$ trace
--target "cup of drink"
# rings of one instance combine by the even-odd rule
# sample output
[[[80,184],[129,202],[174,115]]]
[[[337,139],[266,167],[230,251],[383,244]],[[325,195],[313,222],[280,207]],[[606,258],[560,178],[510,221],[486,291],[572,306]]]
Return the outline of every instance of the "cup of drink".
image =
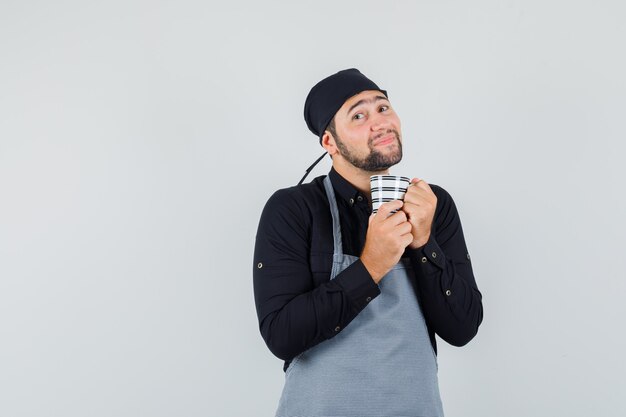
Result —
[[[372,204],[372,212],[376,214],[381,204],[394,200],[403,200],[408,187],[410,183],[410,179],[408,177],[392,175],[375,175],[370,177],[371,198]],[[397,210],[392,211],[394,214]]]

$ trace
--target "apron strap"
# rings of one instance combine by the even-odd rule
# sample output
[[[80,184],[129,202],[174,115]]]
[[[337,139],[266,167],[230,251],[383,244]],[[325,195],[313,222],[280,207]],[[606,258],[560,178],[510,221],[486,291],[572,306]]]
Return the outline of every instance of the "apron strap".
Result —
[[[330,206],[332,218],[333,227],[334,249],[334,260],[339,259],[343,256],[342,239],[338,208],[333,187],[328,174],[323,181]]]

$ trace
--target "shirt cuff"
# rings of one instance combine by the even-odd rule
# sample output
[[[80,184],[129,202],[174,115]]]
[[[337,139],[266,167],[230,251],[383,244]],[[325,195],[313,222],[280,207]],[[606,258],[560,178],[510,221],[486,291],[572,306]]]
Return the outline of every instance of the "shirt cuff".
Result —
[[[407,248],[408,254],[412,260],[414,265],[418,267],[423,273],[428,274],[441,271],[441,270],[445,269],[446,262],[446,258],[444,253],[439,246],[432,232],[425,246],[415,249]]]
[[[334,278],[334,281],[339,285],[355,307],[359,311],[366,307],[369,303],[381,293],[380,289],[367,270],[359,258]]]

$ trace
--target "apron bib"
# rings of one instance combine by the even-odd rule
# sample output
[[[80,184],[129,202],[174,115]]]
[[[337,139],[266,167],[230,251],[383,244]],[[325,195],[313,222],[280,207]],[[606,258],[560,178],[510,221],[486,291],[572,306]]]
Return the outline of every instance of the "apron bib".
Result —
[[[423,315],[416,296],[416,284],[410,261],[402,259],[378,282],[381,293],[374,299],[337,335],[314,346],[294,358],[285,372],[285,383],[275,417],[439,417],[444,415],[438,387],[437,368],[437,358],[431,344]],[[334,250],[331,280],[359,258],[343,254],[339,214],[332,184],[327,176],[324,183],[331,210],[333,225]]]

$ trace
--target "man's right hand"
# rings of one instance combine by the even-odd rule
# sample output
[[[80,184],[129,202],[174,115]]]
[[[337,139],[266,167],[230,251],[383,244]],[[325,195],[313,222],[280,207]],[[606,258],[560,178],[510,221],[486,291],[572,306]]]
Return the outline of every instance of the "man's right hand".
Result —
[[[413,240],[411,224],[407,220],[406,214],[399,209],[403,206],[402,200],[394,200],[381,205],[377,213],[370,216],[368,229],[365,243],[363,251],[360,257],[361,261],[376,283],[378,284],[383,277],[400,259],[405,249]],[[389,215],[392,210],[398,210],[396,213]]]

